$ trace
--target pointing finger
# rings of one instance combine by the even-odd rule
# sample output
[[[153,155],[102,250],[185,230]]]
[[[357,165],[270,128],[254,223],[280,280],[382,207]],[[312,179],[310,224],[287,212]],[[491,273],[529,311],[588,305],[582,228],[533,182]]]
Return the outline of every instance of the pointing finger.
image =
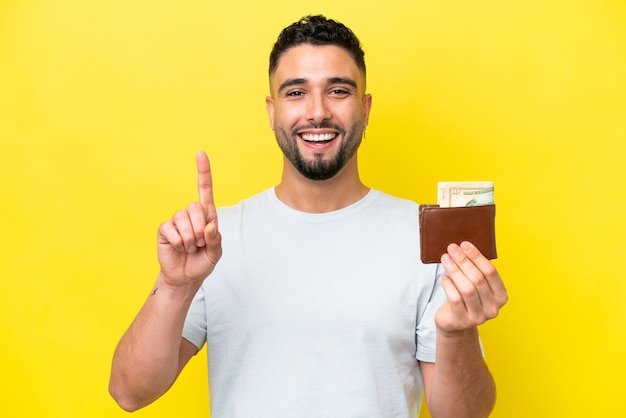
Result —
[[[212,205],[214,204],[210,163],[208,158],[205,152],[199,151],[196,156],[196,160],[198,173],[198,189],[199,201],[203,206]]]

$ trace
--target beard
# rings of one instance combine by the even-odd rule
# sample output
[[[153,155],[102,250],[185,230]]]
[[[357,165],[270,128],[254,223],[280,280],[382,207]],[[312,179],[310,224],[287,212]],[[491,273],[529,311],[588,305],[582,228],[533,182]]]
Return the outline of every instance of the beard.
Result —
[[[301,174],[308,179],[320,181],[330,179],[336,175],[354,155],[360,146],[364,129],[362,121],[357,121],[351,127],[349,132],[339,125],[326,122],[304,126],[297,126],[292,129],[289,136],[286,131],[279,127],[275,131],[276,140],[284,155],[297,170]],[[297,131],[305,129],[327,129],[329,128],[336,130],[340,133],[342,140],[339,148],[336,153],[332,158],[325,160],[323,153],[315,153],[312,160],[305,160],[297,146]]]

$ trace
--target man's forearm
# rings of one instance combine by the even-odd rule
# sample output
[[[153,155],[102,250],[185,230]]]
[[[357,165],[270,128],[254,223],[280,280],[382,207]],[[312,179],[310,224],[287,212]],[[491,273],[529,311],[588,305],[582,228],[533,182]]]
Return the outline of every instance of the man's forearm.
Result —
[[[482,356],[477,329],[473,329],[452,333],[438,332],[437,341],[437,358],[432,379],[428,402],[429,409],[433,418],[472,418],[487,417],[492,410],[495,402],[495,384]]]
[[[163,394],[175,380],[180,370],[179,358],[182,330],[185,317],[192,299],[197,289],[190,287],[167,287],[159,277],[152,293],[133,322],[120,341],[114,354],[109,387],[110,393],[124,410],[135,410],[147,405]]]

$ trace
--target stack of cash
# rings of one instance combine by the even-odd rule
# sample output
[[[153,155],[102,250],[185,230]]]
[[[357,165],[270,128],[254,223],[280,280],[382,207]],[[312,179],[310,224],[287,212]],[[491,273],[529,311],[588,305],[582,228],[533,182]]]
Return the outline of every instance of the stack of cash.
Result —
[[[494,182],[438,182],[438,200],[437,202],[440,207],[452,207],[475,206],[494,204]]]

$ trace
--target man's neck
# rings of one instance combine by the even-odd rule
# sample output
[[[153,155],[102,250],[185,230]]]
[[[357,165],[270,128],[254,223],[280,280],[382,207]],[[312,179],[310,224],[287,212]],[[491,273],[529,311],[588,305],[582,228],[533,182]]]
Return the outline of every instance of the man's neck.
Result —
[[[355,157],[335,176],[327,180],[311,180],[304,177],[290,164],[286,162],[284,168],[281,182],[275,189],[277,197],[288,206],[298,211],[310,213],[325,213],[341,209],[355,203],[366,195],[370,189],[360,181]]]

